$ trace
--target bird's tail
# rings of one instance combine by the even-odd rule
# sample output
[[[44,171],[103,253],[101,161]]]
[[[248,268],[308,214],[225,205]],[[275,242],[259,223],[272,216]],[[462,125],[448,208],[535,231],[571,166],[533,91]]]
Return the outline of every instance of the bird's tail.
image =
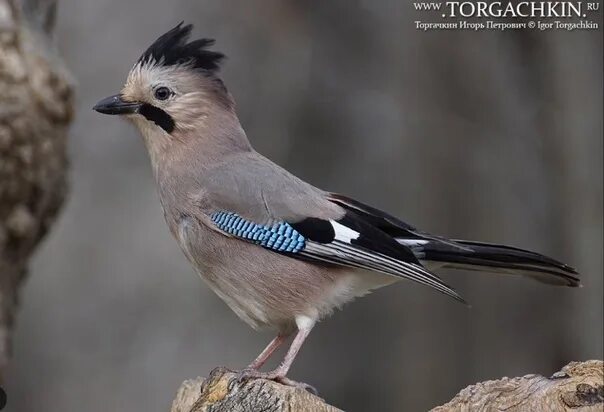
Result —
[[[509,246],[461,240],[443,241],[436,239],[419,242],[415,241],[413,246],[407,243],[411,240],[397,239],[400,243],[410,245],[419,259],[429,264],[433,262],[441,267],[481,271],[485,272],[518,275],[530,277],[544,283],[566,286],[580,286],[579,275],[575,269],[561,262],[537,253]]]

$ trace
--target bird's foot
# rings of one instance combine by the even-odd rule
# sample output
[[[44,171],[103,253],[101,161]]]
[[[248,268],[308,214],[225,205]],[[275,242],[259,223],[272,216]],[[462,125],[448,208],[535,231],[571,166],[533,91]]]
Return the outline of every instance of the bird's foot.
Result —
[[[277,371],[263,372],[255,368],[251,367],[246,367],[248,368],[243,369],[236,373],[236,381],[241,382],[252,379],[262,379],[273,380],[277,381],[281,375]]]
[[[249,366],[237,372],[236,373],[236,379],[238,382],[242,382],[249,379],[258,378],[264,378],[267,374],[259,371],[258,369]]]
[[[302,382],[298,382],[281,375],[278,370],[273,371],[269,372],[263,372],[249,367],[240,371],[236,375],[236,381],[241,382],[252,379],[261,379],[272,380],[276,382],[280,383],[284,385],[305,390],[315,395],[318,395],[318,391],[312,386],[308,384]]]
[[[317,389],[311,385],[308,384],[303,382],[299,382],[288,378],[286,377],[281,377],[274,380],[284,385],[296,388],[299,388],[309,392],[316,396],[319,394]]]

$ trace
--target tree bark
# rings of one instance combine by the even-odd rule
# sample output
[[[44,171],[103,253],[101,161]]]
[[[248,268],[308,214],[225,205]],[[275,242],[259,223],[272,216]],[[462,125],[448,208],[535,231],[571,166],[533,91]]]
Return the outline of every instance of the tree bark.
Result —
[[[28,261],[35,248],[50,228],[65,198],[67,186],[66,175],[67,166],[66,143],[67,130],[73,114],[72,87],[70,77],[54,53],[52,37],[56,4],[56,0],[0,0],[0,100],[0,382],[5,379],[6,367],[10,356],[11,338],[18,298],[19,287],[26,275]]]
[[[311,411],[322,412],[336,412],[340,410],[326,403],[320,398],[304,390],[282,385],[273,381],[261,379],[256,379],[245,382],[237,382],[234,373],[226,369],[217,368],[212,371],[207,379],[199,378],[185,381],[181,386],[173,403],[171,412],[250,412],[254,411],[277,412]]]
[[[604,404],[604,362],[595,360],[584,362],[572,362],[549,378],[538,375],[530,375],[484,382],[469,386],[461,391],[447,404],[434,408],[431,412],[496,411],[518,412],[522,411],[541,412],[602,411]],[[199,378],[186,381],[182,384],[172,405],[171,412],[252,412],[257,411],[280,412],[312,411],[327,412],[335,412],[340,410],[327,404],[320,398],[302,390],[289,387],[270,381],[259,379],[242,383],[236,382],[234,373],[224,369],[216,368],[207,379]]]
[[[560,371],[548,378],[538,375],[530,375],[514,378],[504,378],[493,381],[488,381],[469,386],[461,391],[448,403],[433,409],[432,412],[491,411],[511,411],[551,412],[561,411],[602,412],[604,405],[604,367],[603,362],[594,360],[585,362],[571,362]]]

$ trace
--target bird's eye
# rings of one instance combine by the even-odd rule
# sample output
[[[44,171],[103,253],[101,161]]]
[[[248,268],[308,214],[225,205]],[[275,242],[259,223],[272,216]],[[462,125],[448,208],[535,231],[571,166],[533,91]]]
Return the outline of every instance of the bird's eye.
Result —
[[[166,87],[160,87],[155,90],[154,95],[156,99],[161,100],[166,100],[170,97],[172,93],[170,89]]]

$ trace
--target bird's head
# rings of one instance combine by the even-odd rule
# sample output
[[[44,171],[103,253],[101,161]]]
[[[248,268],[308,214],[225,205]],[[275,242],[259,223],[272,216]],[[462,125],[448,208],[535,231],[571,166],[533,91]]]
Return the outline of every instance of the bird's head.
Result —
[[[106,98],[96,103],[94,110],[104,114],[125,116],[136,124],[146,139],[166,140],[203,126],[204,119],[214,112],[224,111],[232,112],[233,101],[222,82],[217,75],[224,54],[207,49],[215,42],[210,39],[188,40],[193,26],[181,24],[159,37],[141,56],[130,71],[127,80],[120,93]]]

